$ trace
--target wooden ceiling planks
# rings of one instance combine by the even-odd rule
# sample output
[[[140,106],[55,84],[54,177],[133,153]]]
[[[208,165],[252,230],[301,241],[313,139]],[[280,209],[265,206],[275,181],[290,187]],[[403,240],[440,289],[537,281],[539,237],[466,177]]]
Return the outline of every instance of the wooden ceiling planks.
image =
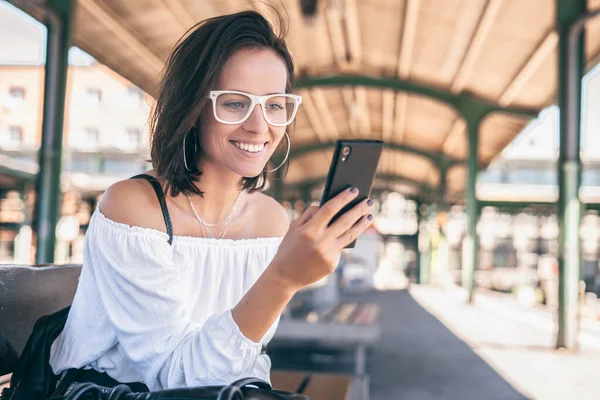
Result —
[[[553,0],[342,0],[318,1],[318,13],[312,19],[302,16],[298,0],[275,0],[272,4],[285,6],[289,21],[288,44],[296,62],[296,72],[299,77],[323,76],[349,73],[412,80],[453,93],[471,93],[505,106],[513,105],[540,109],[552,103],[556,87],[557,37],[554,31],[555,7]],[[465,160],[467,152],[465,123],[452,107],[415,94],[370,88],[341,86],[298,90],[305,100],[290,131],[294,148],[342,138],[376,138]],[[106,65],[153,95],[164,63],[175,43],[188,27],[201,20],[228,12],[254,9],[266,13],[269,20],[273,20],[264,1],[232,0],[77,0],[74,43]],[[527,121],[502,114],[494,114],[481,123],[480,162],[485,167],[520,131]],[[434,185],[439,181],[439,174],[426,158],[404,152],[385,150],[380,170]],[[326,175],[331,151],[322,150],[294,160],[287,181],[293,182]],[[588,68],[600,62],[600,18],[588,23],[586,49]],[[465,183],[464,166],[452,168],[448,175],[448,191],[462,195]],[[39,16],[22,1],[14,0],[15,4],[31,14]],[[600,0],[588,0],[589,9],[600,9]]]

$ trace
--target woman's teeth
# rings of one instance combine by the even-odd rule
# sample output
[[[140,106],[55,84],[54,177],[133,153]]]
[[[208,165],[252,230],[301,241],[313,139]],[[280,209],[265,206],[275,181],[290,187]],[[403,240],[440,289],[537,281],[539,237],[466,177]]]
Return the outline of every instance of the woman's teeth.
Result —
[[[249,144],[238,142],[232,142],[235,146],[245,151],[253,153],[256,153],[261,151],[264,150],[265,144]]]

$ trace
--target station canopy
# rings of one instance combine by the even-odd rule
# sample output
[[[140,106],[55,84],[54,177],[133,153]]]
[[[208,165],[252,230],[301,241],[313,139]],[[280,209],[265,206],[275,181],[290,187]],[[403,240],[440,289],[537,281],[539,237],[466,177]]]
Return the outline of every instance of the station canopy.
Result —
[[[319,182],[326,176],[334,141],[338,138],[380,138],[390,144],[384,152],[379,168],[380,181],[400,190],[437,191],[440,186],[442,169],[448,167],[446,189],[448,198],[461,199],[466,182],[466,161],[468,150],[466,124],[454,105],[464,101],[495,105],[508,111],[491,113],[480,125],[479,163],[483,168],[510,143],[536,113],[556,101],[558,36],[555,30],[556,0],[318,0],[315,15],[304,16],[298,0],[280,0],[272,2],[287,9],[290,27],[287,40],[296,63],[298,82],[297,93],[304,97],[292,135],[292,165],[285,179],[290,186]],[[74,25],[73,43],[153,96],[165,61],[176,42],[192,25],[206,18],[245,9],[254,9],[269,16],[269,8],[262,2],[234,0],[78,0]],[[598,63],[600,51],[600,18],[587,25],[585,53],[588,68]],[[40,11],[28,1],[8,0],[40,20]],[[588,10],[600,8],[600,0],[588,0]]]

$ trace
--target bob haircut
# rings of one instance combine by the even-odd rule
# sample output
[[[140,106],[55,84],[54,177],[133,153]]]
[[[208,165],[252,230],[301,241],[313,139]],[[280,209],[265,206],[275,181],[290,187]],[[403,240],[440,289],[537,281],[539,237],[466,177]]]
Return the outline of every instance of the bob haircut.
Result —
[[[291,93],[295,81],[293,61],[284,39],[287,33],[287,23],[279,12],[273,8],[280,32],[276,34],[271,24],[260,14],[254,11],[244,11],[232,14],[214,17],[203,21],[190,28],[177,44],[170,55],[164,69],[164,74],[158,88],[158,95],[150,120],[150,152],[152,165],[158,175],[166,181],[165,189],[173,198],[181,193],[191,193],[203,196],[203,192],[193,183],[199,181],[202,173],[197,166],[202,156],[202,151],[198,137],[204,133],[196,131],[196,125],[209,100],[208,94],[215,84],[227,60],[239,49],[269,49],[275,52],[286,65],[288,76],[286,86],[286,93]],[[266,182],[267,166],[257,177],[244,177],[242,189],[251,192],[263,189]],[[188,165],[192,170],[187,172],[184,162],[184,150]],[[193,137],[193,141],[186,137],[190,132]]]

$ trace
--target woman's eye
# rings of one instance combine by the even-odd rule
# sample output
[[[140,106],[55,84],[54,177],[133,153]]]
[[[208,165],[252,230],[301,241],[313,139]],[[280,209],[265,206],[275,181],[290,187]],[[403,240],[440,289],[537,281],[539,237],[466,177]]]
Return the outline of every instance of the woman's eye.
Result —
[[[236,109],[239,109],[244,107],[244,104],[241,102],[229,102],[225,104],[228,107]]]
[[[284,107],[282,105],[274,103],[273,103],[268,106],[270,110],[275,111],[279,111],[284,109]]]

